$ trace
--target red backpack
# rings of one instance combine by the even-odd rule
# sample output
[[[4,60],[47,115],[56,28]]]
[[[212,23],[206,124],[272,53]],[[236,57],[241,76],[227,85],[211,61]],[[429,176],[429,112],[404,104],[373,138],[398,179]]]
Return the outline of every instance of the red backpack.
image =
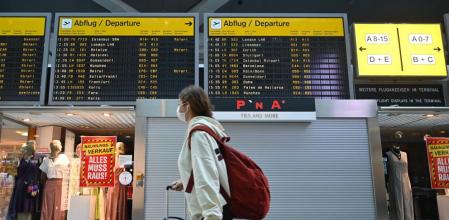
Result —
[[[189,147],[190,149],[191,137],[194,131],[203,131],[207,133],[215,139],[219,147],[226,164],[230,190],[231,192],[231,197],[229,197],[225,190],[220,186],[220,192],[227,202],[234,218],[256,220],[260,220],[266,217],[269,210],[270,202],[270,193],[268,180],[259,166],[254,161],[244,154],[231,147],[226,144],[230,139],[229,137],[221,138],[210,128],[205,125],[200,125],[195,127],[190,131],[189,138]],[[194,183],[193,170],[186,188],[187,193],[191,193]]]

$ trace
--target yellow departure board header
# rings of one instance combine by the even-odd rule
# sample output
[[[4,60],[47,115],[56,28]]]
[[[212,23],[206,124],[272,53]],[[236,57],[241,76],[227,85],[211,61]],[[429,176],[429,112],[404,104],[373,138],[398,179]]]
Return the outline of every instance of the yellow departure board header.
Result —
[[[356,45],[357,65],[358,75],[362,77],[377,77],[381,76],[396,77],[446,77],[447,73],[443,45],[441,29],[440,24],[354,24],[354,29]]]
[[[269,17],[211,17],[208,19],[209,23],[209,36],[322,36],[339,37],[344,36],[344,29],[343,18],[305,18]]]
[[[59,28],[58,32],[59,36],[194,36],[195,30],[194,17],[59,17]]]
[[[45,32],[46,17],[0,17],[0,36],[44,36]]]

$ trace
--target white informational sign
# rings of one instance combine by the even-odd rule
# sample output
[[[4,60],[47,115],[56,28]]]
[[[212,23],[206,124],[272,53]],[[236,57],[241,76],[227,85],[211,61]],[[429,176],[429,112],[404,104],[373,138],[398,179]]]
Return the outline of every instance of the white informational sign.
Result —
[[[80,174],[79,176],[80,170],[80,165],[81,161],[80,158],[72,158],[70,164],[70,169],[69,188],[68,194],[69,196],[69,203],[67,207],[68,210],[70,210],[70,205],[71,207],[70,200],[71,202],[71,197],[76,195],[79,193],[80,189],[79,185],[80,179]]]
[[[388,65],[392,64],[392,59],[390,55],[368,55],[368,64],[373,65]]]
[[[390,43],[389,36],[388,34],[367,34],[365,38],[365,42],[368,44],[388,44]]]
[[[272,121],[281,122],[308,122],[316,120],[316,112],[214,112],[213,114],[216,119],[223,122],[228,121],[230,122],[235,121],[242,121],[263,122],[268,122]]]
[[[432,44],[432,35],[430,34],[410,34],[409,36],[409,40],[410,44]]]
[[[70,176],[70,164],[68,167],[63,170],[62,186],[61,195],[61,211],[63,211],[68,210],[69,202],[69,194]]]
[[[435,56],[431,55],[412,55],[412,63],[416,65],[431,65],[435,64]]]
[[[124,167],[126,165],[131,165],[133,164],[132,155],[119,155],[119,165],[120,167]]]

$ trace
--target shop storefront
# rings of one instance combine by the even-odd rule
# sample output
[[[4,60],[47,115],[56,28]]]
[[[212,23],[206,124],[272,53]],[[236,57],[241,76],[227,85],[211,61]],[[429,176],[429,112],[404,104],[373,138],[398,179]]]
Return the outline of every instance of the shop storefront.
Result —
[[[133,107],[83,108],[49,107],[13,108],[3,107],[1,110],[3,118],[1,149],[2,160],[1,175],[1,191],[3,199],[1,205],[1,219],[50,219],[58,216],[49,217],[49,213],[55,212],[60,207],[60,219],[132,219],[132,204],[133,188],[132,184],[134,145],[134,111]],[[44,200],[54,202],[52,206],[45,206]],[[48,158],[55,156],[55,160],[50,162]],[[59,144],[60,151],[53,148]],[[98,151],[92,153],[89,147]],[[105,183],[100,179],[108,179]],[[109,145],[96,146],[105,143]],[[108,161],[103,161],[106,156]],[[103,178],[104,173],[108,175]]]
[[[384,159],[386,182],[386,187],[390,195],[400,189],[404,189],[397,199],[404,202],[408,207],[413,209],[409,211],[415,216],[415,219],[443,219],[447,218],[446,205],[447,207],[447,194],[444,186],[439,186],[435,188],[431,183],[439,179],[443,182],[445,178],[436,174],[431,175],[432,171],[437,171],[438,167],[434,170],[428,160],[432,161],[428,154],[428,147],[425,140],[426,137],[440,138],[444,138],[448,137],[448,123],[449,111],[446,107],[440,108],[417,108],[385,107],[380,110],[379,121],[381,130],[382,144],[382,151]],[[391,161],[397,159],[406,163],[406,169],[399,170]],[[389,181],[393,175],[397,175],[401,173],[404,177],[402,182]],[[389,208],[391,213],[398,213],[394,206]],[[390,196],[390,204],[395,202],[394,197]],[[401,152],[393,155],[397,158],[392,157],[390,152]],[[445,153],[441,158],[444,158]]]
[[[1,119],[0,138],[0,198],[5,198],[0,201],[0,219],[6,219],[7,214],[10,201],[13,193],[14,187],[14,177],[17,176],[17,166],[20,160],[20,153],[21,147],[28,139],[28,134],[29,130],[27,126],[3,118]]]

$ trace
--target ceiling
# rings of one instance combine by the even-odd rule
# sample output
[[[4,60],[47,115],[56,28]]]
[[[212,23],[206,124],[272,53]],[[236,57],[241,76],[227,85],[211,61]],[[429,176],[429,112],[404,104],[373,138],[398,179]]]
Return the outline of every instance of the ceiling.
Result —
[[[379,123],[382,128],[390,128],[395,129],[393,128],[424,129],[429,129],[437,127],[445,127],[449,126],[449,112],[447,113],[439,114],[431,115],[433,114],[428,115],[421,113],[407,113],[403,114],[397,113],[379,113]]]
[[[45,107],[25,108],[21,107],[19,108],[5,108],[1,110],[3,113],[4,117],[9,118],[34,127],[47,126],[58,126],[66,128],[77,133],[100,132],[120,131],[121,132],[134,132],[135,116],[134,107],[104,107],[88,108],[78,107],[74,108],[64,107]],[[29,119],[29,121],[24,121],[25,119]],[[106,112],[109,116],[105,116]]]
[[[0,0],[0,12],[109,12],[113,6],[127,5],[123,8],[132,7],[132,11],[145,12],[210,12],[233,13],[347,13],[350,21],[351,22],[443,22],[443,14],[449,12],[449,1],[445,0],[393,0],[291,0],[180,0],[47,0],[41,1],[19,0]],[[205,4],[214,5],[214,7],[199,7],[203,10],[197,10],[199,5]]]
[[[200,2],[202,0],[124,0],[122,1],[141,12],[185,12]]]
[[[382,141],[397,141],[394,136],[395,132],[399,131],[403,132],[403,139],[407,141],[423,141],[424,135],[428,135],[441,137],[445,137],[449,136],[449,108],[433,108],[389,107],[382,107],[379,113],[378,117],[381,130]]]
[[[449,13],[449,1],[445,0],[429,0],[427,1],[421,0],[330,0],[239,0],[231,0],[216,12],[229,13],[347,13],[349,18],[350,23],[355,22],[408,22],[412,23],[421,22],[443,22],[443,14]]]

